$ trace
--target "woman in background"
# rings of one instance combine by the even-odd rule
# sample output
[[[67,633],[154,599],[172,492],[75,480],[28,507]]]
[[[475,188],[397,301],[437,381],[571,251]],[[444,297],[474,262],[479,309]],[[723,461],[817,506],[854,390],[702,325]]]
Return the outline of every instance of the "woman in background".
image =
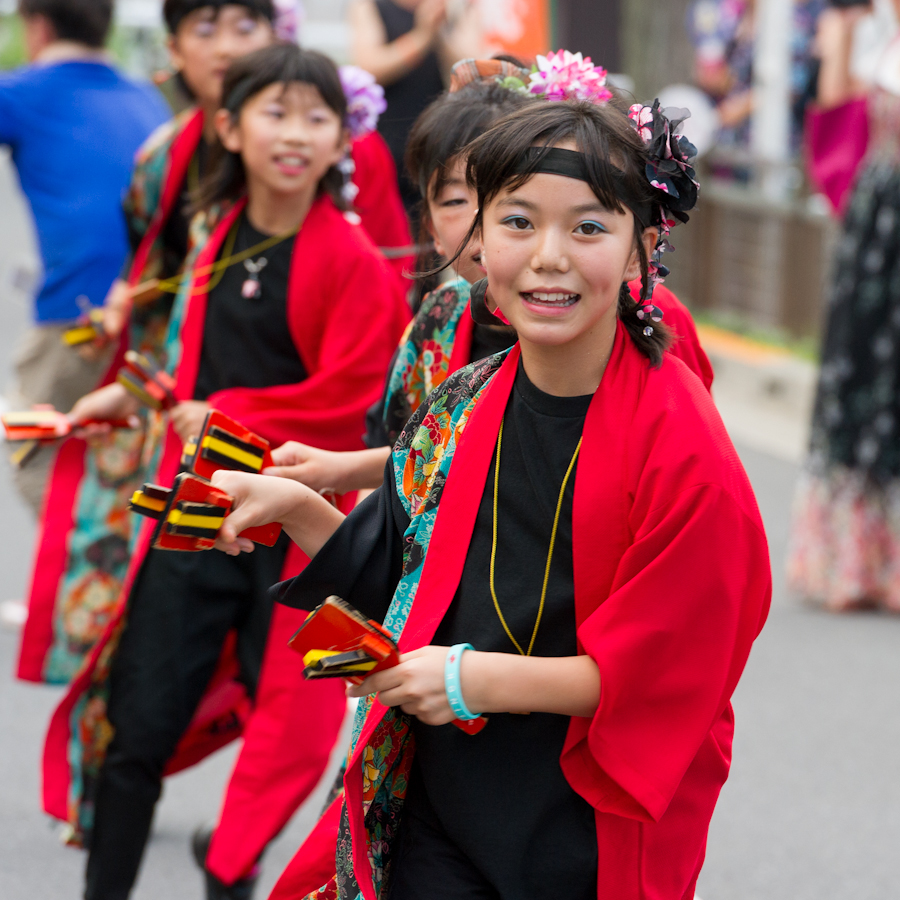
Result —
[[[818,99],[821,110],[832,110],[867,98],[870,136],[867,154],[853,187],[837,251],[812,428],[810,452],[796,494],[788,576],[791,587],[807,599],[836,611],[878,606],[900,612],[900,286],[900,40],[895,38],[883,55],[873,84],[863,85],[850,74],[854,27],[870,10],[864,6],[829,10],[822,16],[820,34],[821,68]],[[834,140],[847,140],[842,132]]]

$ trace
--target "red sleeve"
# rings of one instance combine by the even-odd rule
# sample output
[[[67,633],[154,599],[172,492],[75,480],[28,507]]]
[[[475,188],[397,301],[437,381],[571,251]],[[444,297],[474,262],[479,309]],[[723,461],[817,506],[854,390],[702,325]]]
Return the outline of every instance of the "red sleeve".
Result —
[[[415,255],[394,257],[389,253],[392,249],[408,247],[413,244],[409,224],[399,191],[395,164],[384,139],[376,131],[354,142],[352,152],[356,170],[353,180],[359,190],[354,206],[360,217],[362,225],[374,244],[389,254],[389,263],[393,271],[409,286],[409,282],[403,273],[412,271],[415,263]]]
[[[666,467],[650,464],[656,473],[641,479],[630,518],[634,540],[618,564],[611,594],[579,628],[580,644],[599,666],[602,698],[584,739],[567,749],[566,755],[586,798],[600,811],[648,821],[661,818],[708,734],[727,706],[768,609],[771,580],[766,540],[755,508],[748,511],[720,484],[699,483],[682,490],[663,504],[654,506]]]
[[[345,255],[338,265],[331,265],[326,286],[315,275],[293,278],[288,301],[288,323],[309,375],[304,382],[261,389],[241,388],[225,390],[211,395],[208,402],[278,446],[288,440],[296,440],[329,450],[361,449],[366,411],[381,395],[385,373],[410,313],[384,261],[372,250]]]
[[[675,340],[668,353],[682,360],[700,379],[707,390],[711,390],[714,374],[712,366],[700,343],[693,318],[690,312],[671,290],[662,285],[658,285],[653,292],[653,302],[663,310],[665,323],[673,333]],[[636,281],[629,284],[632,296],[637,301],[640,296],[640,282]]]

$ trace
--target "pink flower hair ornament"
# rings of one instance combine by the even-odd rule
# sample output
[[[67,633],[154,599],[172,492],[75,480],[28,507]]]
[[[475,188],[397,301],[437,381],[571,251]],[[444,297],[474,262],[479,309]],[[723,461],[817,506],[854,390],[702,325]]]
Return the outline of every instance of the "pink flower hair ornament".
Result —
[[[603,104],[612,99],[613,95],[607,85],[607,72],[603,67],[595,66],[590,58],[567,50],[561,50],[536,57],[537,63],[528,71],[504,62],[492,60],[465,60],[454,65],[454,73],[458,81],[456,87],[450,86],[452,91],[473,80],[494,77],[498,84],[510,90],[540,99],[551,101],[575,100]]]
[[[586,101],[597,104],[607,103],[614,96],[607,86],[607,70],[599,66],[595,66],[590,58],[562,49],[554,53],[550,52],[545,56],[538,55],[526,88],[526,93],[549,100],[573,100]]]

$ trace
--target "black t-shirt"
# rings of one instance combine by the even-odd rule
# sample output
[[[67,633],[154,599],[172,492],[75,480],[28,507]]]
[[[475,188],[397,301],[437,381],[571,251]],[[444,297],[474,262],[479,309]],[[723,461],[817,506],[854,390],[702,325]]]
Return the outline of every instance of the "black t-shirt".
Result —
[[[404,159],[407,137],[415,121],[428,104],[443,92],[444,86],[437,54],[432,49],[422,59],[416,67],[385,87],[384,96],[387,106],[385,112],[379,117],[378,128],[389,148],[396,166],[401,197],[408,212],[413,213],[419,198],[418,188],[408,179],[405,170]],[[375,5],[384,25],[386,41],[390,43],[413,29],[415,22],[413,12],[390,0],[375,0]]]
[[[436,815],[442,830],[504,898],[557,897],[596,899],[597,851],[593,809],[566,782],[558,763],[570,718],[538,713],[529,715],[491,714],[486,729],[472,737],[451,726],[431,727],[413,719],[416,742],[416,777],[407,798],[407,810],[423,820]],[[581,433],[591,396],[564,398],[547,395],[530,383],[521,365],[505,416],[500,469],[495,584],[501,610],[518,643],[528,646],[537,614],[554,515],[560,488]],[[279,600],[310,609],[333,592],[372,617],[382,621],[400,576],[403,534],[409,521],[395,491],[389,463],[384,486],[356,509],[298,579],[278,587]],[[492,462],[457,593],[432,642],[438,646],[469,642],[478,650],[516,653],[496,613],[489,589],[494,466]],[[573,471],[564,496],[544,611],[532,654],[536,656],[571,656],[577,653],[571,523],[575,475]]]
[[[204,400],[217,391],[237,387],[260,388],[302,382],[308,374],[295,346],[287,323],[287,289],[294,239],[288,237],[271,248],[253,256],[253,262],[265,257],[268,263],[259,271],[260,293],[256,299],[243,296],[242,289],[249,276],[248,269],[240,262],[225,268],[222,280],[209,292],[200,365],[194,393],[195,399]],[[258,231],[251,226],[245,214],[240,219],[232,253],[238,253],[265,241],[269,236]]]

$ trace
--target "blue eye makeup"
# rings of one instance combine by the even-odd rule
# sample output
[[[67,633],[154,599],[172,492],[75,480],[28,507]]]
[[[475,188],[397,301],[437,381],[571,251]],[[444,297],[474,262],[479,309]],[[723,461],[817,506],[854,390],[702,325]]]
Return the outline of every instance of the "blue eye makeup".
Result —
[[[594,220],[587,220],[582,222],[576,227],[576,231],[587,236],[591,236],[602,233],[608,233],[608,230],[600,223]]]
[[[531,224],[529,220],[525,217],[520,215],[512,215],[514,216],[509,216],[502,220],[501,224],[508,225],[515,230],[526,230]]]

